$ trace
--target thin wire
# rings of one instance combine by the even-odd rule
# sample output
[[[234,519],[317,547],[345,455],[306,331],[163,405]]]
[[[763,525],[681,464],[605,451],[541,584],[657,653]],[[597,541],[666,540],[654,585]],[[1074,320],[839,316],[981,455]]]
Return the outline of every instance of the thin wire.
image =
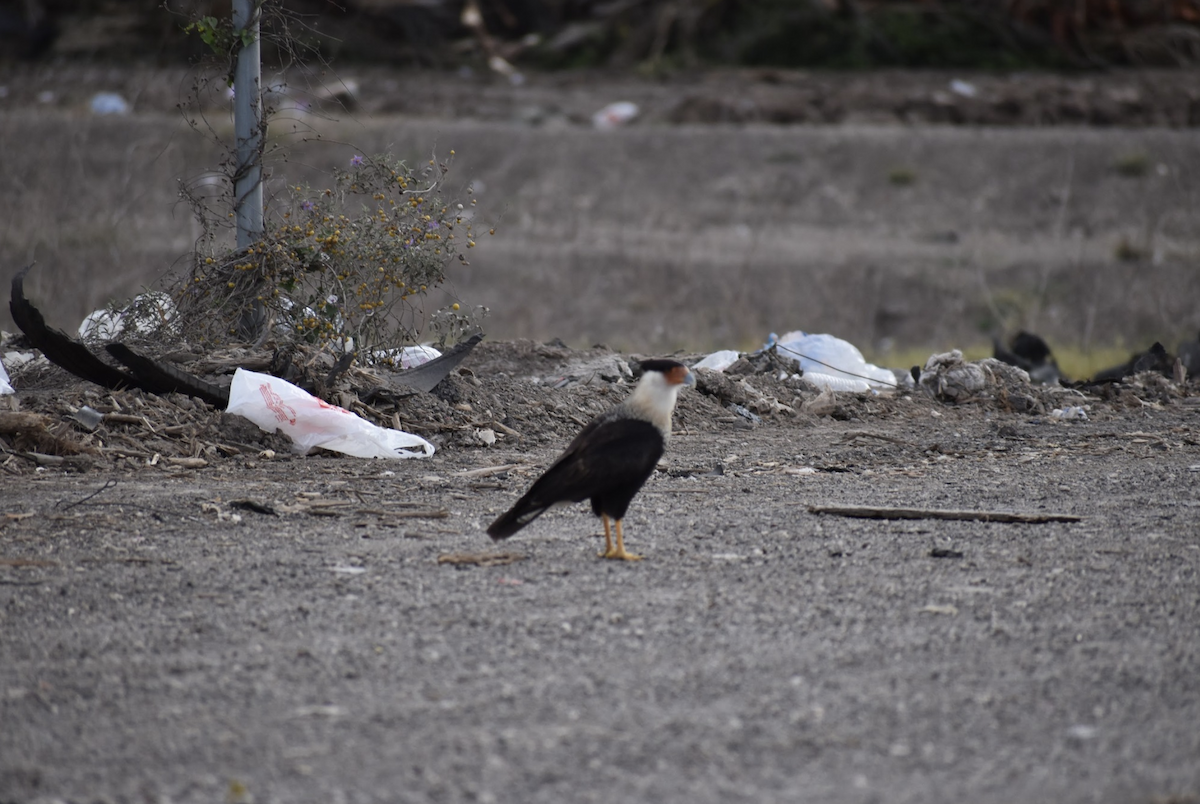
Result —
[[[882,381],[875,378],[855,373],[812,357],[806,355],[777,343],[773,345],[775,349],[784,351],[801,358],[820,364],[843,374],[863,379],[867,381],[890,386],[894,388],[902,387],[897,383],[893,382]]]

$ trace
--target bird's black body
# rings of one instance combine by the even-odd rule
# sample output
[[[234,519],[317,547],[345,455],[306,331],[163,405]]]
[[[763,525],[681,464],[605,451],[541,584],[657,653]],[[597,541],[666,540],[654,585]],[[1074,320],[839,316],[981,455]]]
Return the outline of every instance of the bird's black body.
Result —
[[[509,538],[554,505],[590,500],[592,511],[604,521],[606,549],[602,555],[608,558],[635,559],[639,557],[625,552],[621,523],[633,499],[652,473],[663,454],[671,429],[671,417],[680,386],[694,384],[694,378],[684,364],[671,360],[649,360],[642,363],[643,375],[633,393],[624,401],[594,419],[576,436],[563,453],[510,509],[491,524],[487,531],[494,540]],[[610,520],[616,524],[616,546],[611,541]]]
[[[539,478],[511,509],[489,527],[488,534],[498,540],[511,536],[546,510],[559,503],[583,501],[590,498],[593,512],[598,516],[608,516],[615,520],[623,519],[633,498],[652,473],[665,450],[665,438],[655,426],[639,419],[602,416],[589,423],[577,436],[558,460]]]

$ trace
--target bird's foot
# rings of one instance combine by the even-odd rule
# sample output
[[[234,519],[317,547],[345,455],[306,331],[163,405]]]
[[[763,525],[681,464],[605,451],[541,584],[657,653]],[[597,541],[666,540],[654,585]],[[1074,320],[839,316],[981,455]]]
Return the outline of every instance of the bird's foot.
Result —
[[[630,561],[638,561],[643,560],[643,556],[627,552],[623,549],[614,548],[597,554],[600,558]]]

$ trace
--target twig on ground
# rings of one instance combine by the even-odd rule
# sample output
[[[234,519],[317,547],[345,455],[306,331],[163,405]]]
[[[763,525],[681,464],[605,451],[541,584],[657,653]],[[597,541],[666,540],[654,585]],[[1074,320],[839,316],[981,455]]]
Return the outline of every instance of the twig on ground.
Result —
[[[964,520],[1011,523],[1081,522],[1083,517],[1075,515],[1050,513],[1032,514],[1014,512],[949,510],[875,507],[869,506],[831,506],[809,505],[808,510],[812,513],[861,518],[886,519],[927,519]]]
[[[117,485],[116,479],[109,479],[100,487],[91,493],[80,499],[63,507],[62,510],[64,511],[81,504],[95,497],[101,493]],[[54,506],[57,508],[62,504],[61,501]]]

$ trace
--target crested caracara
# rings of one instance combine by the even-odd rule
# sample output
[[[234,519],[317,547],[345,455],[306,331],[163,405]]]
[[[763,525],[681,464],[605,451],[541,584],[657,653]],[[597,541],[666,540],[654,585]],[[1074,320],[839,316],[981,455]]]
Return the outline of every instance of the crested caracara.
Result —
[[[685,385],[694,385],[695,378],[685,365],[674,360],[652,359],[641,363],[643,374],[631,395],[624,401],[596,417],[577,435],[564,452],[508,511],[493,522],[486,532],[495,540],[508,538],[553,506],[590,499],[593,512],[603,520],[606,549],[600,555],[605,558],[635,560],[641,557],[626,552],[623,543],[622,521],[632,500],[653,471],[663,452],[672,427],[672,415],[678,392]],[[615,522],[616,542],[614,547],[609,520]]]

